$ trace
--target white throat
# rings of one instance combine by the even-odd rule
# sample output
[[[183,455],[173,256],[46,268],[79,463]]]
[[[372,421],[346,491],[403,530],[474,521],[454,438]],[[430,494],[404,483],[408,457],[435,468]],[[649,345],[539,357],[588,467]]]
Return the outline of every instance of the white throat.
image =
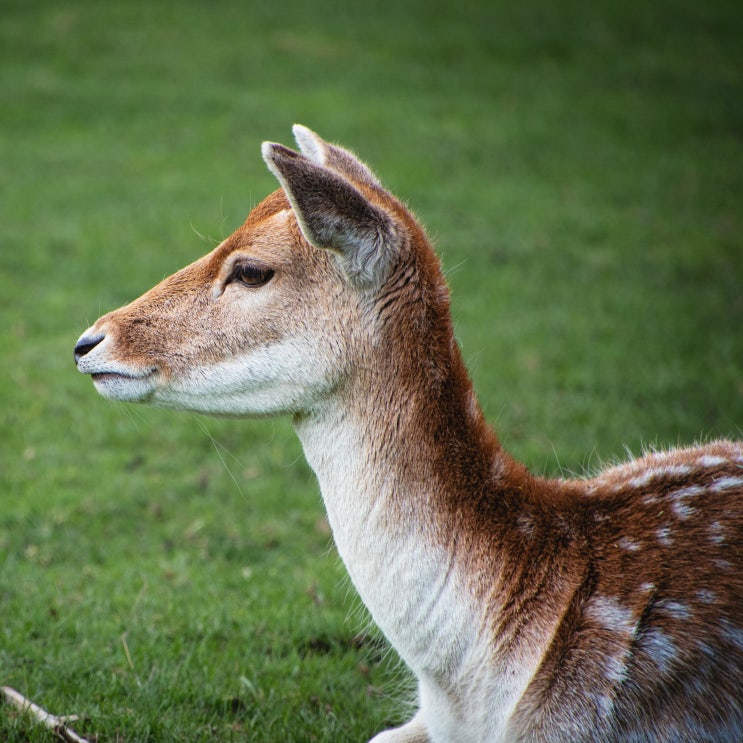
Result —
[[[474,616],[470,600],[451,554],[432,541],[433,524],[428,525],[417,506],[426,501],[425,483],[417,490],[404,483],[392,457],[378,450],[371,436],[349,416],[340,404],[329,403],[321,412],[294,422],[307,459],[317,476],[336,545],[356,588],[375,621],[408,664],[419,674],[436,676],[460,662]]]
[[[412,485],[404,479],[404,463],[397,461],[401,442],[391,443],[381,452],[374,436],[339,404],[330,403],[322,412],[294,422],[306,456],[318,478],[336,545],[356,588],[376,623],[418,678],[422,704],[428,709],[427,724],[443,740],[462,741],[481,740],[484,730],[504,736],[510,716],[538,666],[539,652],[495,657],[487,617],[469,588],[465,551],[456,550],[457,534],[450,530],[443,538],[435,520],[433,491],[440,486],[432,472],[428,480]],[[441,710],[441,719],[432,718],[430,710]]]

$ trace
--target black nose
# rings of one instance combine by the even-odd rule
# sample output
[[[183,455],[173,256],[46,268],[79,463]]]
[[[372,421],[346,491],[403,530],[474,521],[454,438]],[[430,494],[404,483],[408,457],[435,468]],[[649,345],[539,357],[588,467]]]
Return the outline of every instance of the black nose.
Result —
[[[83,335],[78,341],[74,349],[74,357],[76,364],[84,356],[90,352],[94,348],[105,338],[105,334],[100,333],[89,335]]]

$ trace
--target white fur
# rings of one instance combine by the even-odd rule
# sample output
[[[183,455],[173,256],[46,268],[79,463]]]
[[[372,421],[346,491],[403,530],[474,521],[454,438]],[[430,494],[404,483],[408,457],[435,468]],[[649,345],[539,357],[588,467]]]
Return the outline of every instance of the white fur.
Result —
[[[643,634],[641,647],[643,651],[649,655],[662,674],[667,674],[671,669],[673,664],[676,660],[678,653],[676,646],[672,639],[665,633],[657,627],[654,627],[649,629]]]
[[[117,401],[144,402],[160,406],[218,415],[270,415],[291,412],[327,393],[334,376],[327,368],[328,360],[315,352],[321,345],[321,338],[291,338],[255,349],[251,353],[193,368],[185,374],[169,379],[156,372],[153,366],[143,368],[121,362],[115,358],[112,336],[107,337],[80,360],[77,367],[84,373],[105,375],[94,380],[97,391],[106,398]],[[82,337],[93,335],[93,329],[88,329]]]
[[[740,488],[743,484],[743,477],[727,477],[717,480],[709,489],[714,492],[725,490]]]
[[[496,661],[482,612],[470,594],[461,567],[453,563],[449,553],[426,540],[420,521],[412,518],[391,522],[388,507],[390,499],[401,496],[393,468],[368,468],[372,444],[341,407],[331,402],[318,412],[295,423],[307,459],[317,475],[337,547],[359,595],[386,636],[419,679],[421,712],[410,724],[376,737],[375,743],[417,740],[423,720],[431,741],[491,742],[505,739],[509,719],[541,660],[536,653]]]
[[[155,391],[151,400],[152,404],[220,415],[270,415],[286,413],[302,407],[305,403],[326,392],[333,379],[324,368],[323,359],[312,355],[311,348],[318,345],[307,339],[288,338],[268,346],[260,347],[247,354],[196,368]]]
[[[295,124],[292,129],[296,141],[299,146],[302,153],[314,162],[320,165],[325,165],[326,158],[325,154],[326,150],[326,143],[316,134],[308,128],[298,124]]]
[[[634,636],[637,626],[637,622],[631,610],[623,606],[615,597],[596,595],[589,600],[585,610],[585,616],[592,619],[607,629],[617,633]]]

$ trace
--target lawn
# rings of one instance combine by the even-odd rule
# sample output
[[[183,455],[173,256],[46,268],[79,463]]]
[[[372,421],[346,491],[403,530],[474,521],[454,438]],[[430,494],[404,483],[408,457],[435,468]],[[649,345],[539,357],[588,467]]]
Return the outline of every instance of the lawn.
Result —
[[[451,282],[456,330],[484,408],[510,452],[541,474],[583,473],[644,448],[740,434],[743,421],[743,13],[738,2],[621,2],[448,3],[439,0],[273,3],[4,0],[0,22],[0,371],[0,680],[55,714],[79,714],[76,730],[97,741],[360,741],[405,718],[412,695],[410,678],[365,615],[332,544],[318,489],[288,421],[231,421],[107,403],[71,363],[73,342],[100,314],[129,300],[226,237],[276,184],[259,158],[262,139],[288,142],[295,120],[356,150],[427,225]],[[48,734],[0,703],[0,740],[52,741]]]

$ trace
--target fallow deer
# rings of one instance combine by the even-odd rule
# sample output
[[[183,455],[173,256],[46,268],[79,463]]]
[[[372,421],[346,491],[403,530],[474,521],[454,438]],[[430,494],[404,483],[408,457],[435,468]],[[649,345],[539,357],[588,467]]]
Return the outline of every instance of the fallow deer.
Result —
[[[300,126],[293,128],[300,151],[264,142],[262,156],[281,186],[252,211],[243,225],[209,254],[161,282],[137,300],[100,318],[76,343],[76,363],[105,398],[232,416],[291,415],[308,461],[318,477],[336,545],[359,595],[388,639],[417,677],[420,709],[408,724],[376,735],[376,742],[429,741],[742,741],[743,732],[743,444],[722,441],[651,454],[585,479],[547,479],[535,476],[506,453],[484,420],[453,334],[447,287],[438,261],[419,223],[358,158]]]

